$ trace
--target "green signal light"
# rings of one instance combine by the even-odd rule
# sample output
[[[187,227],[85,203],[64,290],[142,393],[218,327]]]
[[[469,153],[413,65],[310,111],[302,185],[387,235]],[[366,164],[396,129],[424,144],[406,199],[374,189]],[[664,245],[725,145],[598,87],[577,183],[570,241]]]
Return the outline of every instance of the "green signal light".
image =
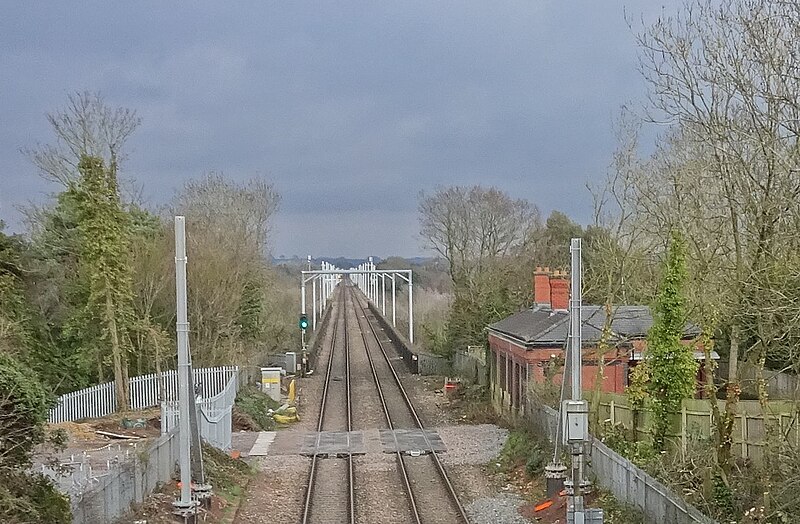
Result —
[[[299,321],[299,327],[304,330],[308,328],[309,322],[308,324],[308,319],[306,315],[301,315]]]

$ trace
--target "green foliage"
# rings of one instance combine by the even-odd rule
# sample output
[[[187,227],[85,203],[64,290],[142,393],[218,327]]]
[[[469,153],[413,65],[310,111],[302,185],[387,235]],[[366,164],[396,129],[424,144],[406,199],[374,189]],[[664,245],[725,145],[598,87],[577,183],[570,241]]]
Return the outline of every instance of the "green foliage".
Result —
[[[268,413],[269,409],[275,410],[279,408],[280,404],[264,393],[253,387],[247,387],[238,393],[235,403],[235,407],[241,412],[247,415],[256,423],[259,431],[271,430],[274,429],[274,422],[272,418]]]
[[[653,310],[654,322],[647,338],[647,346],[643,364],[648,380],[645,388],[650,407],[653,412],[653,433],[654,445],[663,451],[665,444],[665,437],[671,425],[671,416],[679,411],[683,400],[692,397],[695,390],[698,365],[694,357],[692,347],[681,343],[686,323],[685,304],[683,287],[686,279],[685,258],[685,245],[682,236],[676,232],[672,236],[668,251],[664,274],[658,296]]]
[[[72,522],[71,508],[68,498],[57,490],[49,479],[39,474],[30,474],[23,472],[7,472],[0,475],[0,521],[6,524],[30,524],[39,523],[68,524]]]
[[[69,504],[65,497],[56,491],[48,479],[40,475],[30,473],[31,457],[35,447],[48,440],[44,428],[48,413],[54,398],[36,378],[29,368],[7,353],[0,352],[0,521],[12,523],[45,522],[70,522],[71,516]]]
[[[733,491],[719,475],[715,475],[712,480],[712,504],[720,516],[733,517],[736,513],[736,508]]]
[[[215,491],[230,495],[233,494],[240,494],[240,488],[246,484],[246,480],[254,471],[247,463],[240,459],[234,459],[225,453],[204,442],[203,441],[202,446],[203,461],[207,479],[214,487]]]
[[[545,221],[545,226],[538,237],[535,264],[543,266],[565,269],[569,267],[570,263],[569,245],[572,238],[578,238],[583,236],[583,227],[571,219],[563,212],[554,209]]]
[[[535,447],[529,450],[528,458],[525,464],[525,470],[528,477],[532,478],[538,475],[543,471],[544,463],[544,455],[539,447]]]
[[[524,467],[527,476],[531,478],[541,473],[544,464],[546,451],[542,449],[537,439],[530,432],[516,429],[511,431],[496,462],[498,464],[501,471],[509,472],[520,467]]]
[[[0,470],[13,469],[28,464],[33,447],[45,440],[44,426],[53,398],[28,368],[9,354],[0,353]]]
[[[640,511],[634,507],[623,504],[616,500],[609,492],[602,490],[598,490],[597,505],[603,509],[604,515],[604,524],[645,524],[646,520]]]
[[[621,455],[627,458],[639,466],[644,467],[659,456],[650,441],[638,441],[630,436],[630,431],[621,424],[613,424],[609,421],[604,421],[601,425],[600,433],[602,436],[602,441],[609,447]]]
[[[112,359],[118,406],[127,408],[128,353],[130,349],[130,335],[135,319],[133,308],[132,271],[129,260],[130,246],[130,221],[120,202],[115,164],[105,168],[101,159],[83,155],[79,164],[80,178],[77,188],[79,217],[78,228],[81,234],[81,246],[79,263],[88,276],[89,292],[81,324],[96,324],[101,326],[100,340],[91,340],[91,344],[99,349],[98,360]]]
[[[265,308],[264,298],[264,294],[258,282],[251,281],[245,283],[239,305],[238,319],[241,329],[241,333],[244,338],[252,340],[260,337],[263,333],[263,316]]]
[[[429,323],[424,323],[422,326],[422,337],[426,348],[433,353],[438,355],[447,356],[451,355],[447,337],[447,324],[441,325],[433,325]]]

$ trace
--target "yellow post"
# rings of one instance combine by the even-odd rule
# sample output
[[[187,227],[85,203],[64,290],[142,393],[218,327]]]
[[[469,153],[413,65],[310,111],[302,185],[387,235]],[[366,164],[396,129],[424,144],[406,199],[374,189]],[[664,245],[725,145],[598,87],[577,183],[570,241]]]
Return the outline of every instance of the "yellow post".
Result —
[[[295,401],[296,393],[296,388],[295,379],[292,379],[288,387],[288,402],[290,405],[294,405]]]

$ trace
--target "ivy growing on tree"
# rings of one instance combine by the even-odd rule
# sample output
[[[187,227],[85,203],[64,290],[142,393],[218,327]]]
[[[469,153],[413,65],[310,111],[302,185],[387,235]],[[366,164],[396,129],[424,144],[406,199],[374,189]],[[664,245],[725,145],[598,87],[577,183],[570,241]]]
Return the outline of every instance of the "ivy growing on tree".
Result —
[[[130,332],[134,322],[132,282],[129,258],[130,225],[128,216],[121,207],[115,165],[105,168],[101,159],[83,155],[79,164],[80,178],[78,184],[78,191],[81,240],[80,267],[86,272],[90,284],[88,299],[83,317],[85,322],[94,322],[102,327],[99,348],[103,363],[110,356],[113,367],[118,410],[127,410],[129,404],[128,393],[128,353],[131,347]]]
[[[654,323],[648,334],[643,367],[648,380],[644,386],[649,405],[653,413],[653,436],[655,448],[663,450],[665,446],[665,438],[670,427],[672,416],[680,410],[683,399],[692,397],[696,387],[697,363],[694,358],[692,347],[681,343],[686,323],[684,288],[686,277],[684,240],[679,233],[673,233],[670,240],[664,274],[657,299],[653,307]]]

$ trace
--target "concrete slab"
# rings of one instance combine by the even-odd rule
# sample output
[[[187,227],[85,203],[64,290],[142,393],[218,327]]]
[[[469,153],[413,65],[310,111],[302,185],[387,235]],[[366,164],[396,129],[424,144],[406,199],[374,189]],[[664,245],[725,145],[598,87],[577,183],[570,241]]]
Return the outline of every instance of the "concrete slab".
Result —
[[[276,431],[265,431],[259,433],[256,440],[248,454],[250,456],[267,456],[270,446],[276,438]]]
[[[300,452],[303,455],[312,456],[316,454],[331,455],[364,454],[366,450],[364,445],[363,436],[360,431],[344,432],[327,432],[323,431],[318,433],[306,433],[303,437],[303,443]]]
[[[380,439],[384,453],[394,453],[398,451],[405,453],[416,453],[445,452],[447,449],[438,433],[434,430],[404,429],[399,429],[395,430],[380,430]]]

